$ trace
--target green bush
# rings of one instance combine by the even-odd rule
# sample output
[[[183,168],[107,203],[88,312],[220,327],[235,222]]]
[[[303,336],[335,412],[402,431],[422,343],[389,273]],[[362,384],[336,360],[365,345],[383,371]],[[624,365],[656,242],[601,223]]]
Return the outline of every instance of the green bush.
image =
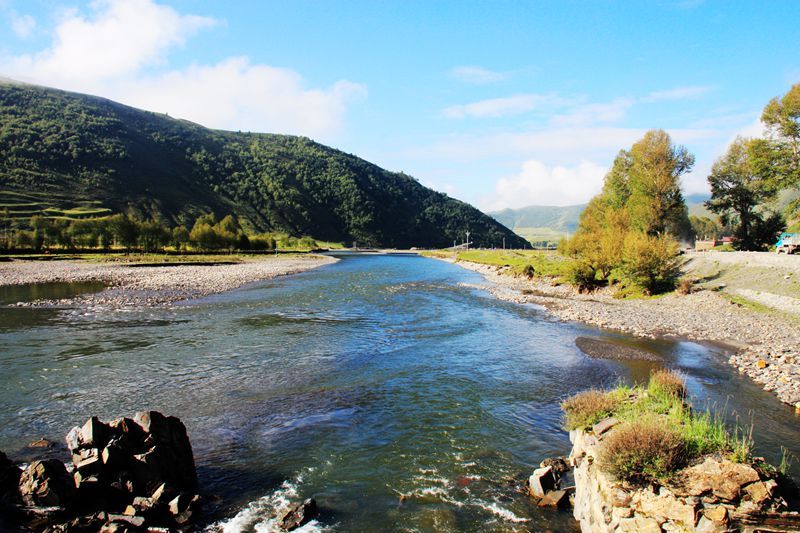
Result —
[[[566,271],[566,277],[568,281],[582,292],[593,289],[597,284],[596,275],[596,271],[590,264],[583,260],[579,259],[573,259],[568,265]]]
[[[598,463],[600,467],[620,480],[642,482],[662,480],[686,463],[686,453],[684,441],[679,432],[663,423],[661,419],[647,417],[628,422],[616,428],[606,436],[599,450]]]
[[[673,289],[679,275],[682,262],[679,255],[679,246],[675,239],[667,235],[652,236],[642,232],[631,232],[626,235],[624,242],[621,270],[623,278],[650,294]]]

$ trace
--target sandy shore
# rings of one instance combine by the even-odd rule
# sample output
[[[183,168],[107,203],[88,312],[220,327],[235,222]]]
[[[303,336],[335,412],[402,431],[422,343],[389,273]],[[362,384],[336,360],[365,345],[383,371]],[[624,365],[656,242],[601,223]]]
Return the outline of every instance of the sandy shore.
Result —
[[[490,290],[496,297],[510,301],[542,305],[561,320],[578,321],[639,336],[652,338],[668,336],[723,343],[732,347],[735,351],[728,361],[741,372],[748,375],[766,390],[774,392],[780,400],[800,410],[800,324],[787,318],[756,312],[733,303],[716,292],[704,289],[689,295],[670,294],[657,299],[627,300],[614,299],[608,292],[600,291],[590,294],[579,294],[572,288],[566,285],[553,286],[550,280],[512,277],[497,267],[460,261],[457,265],[481,273],[491,283]]]
[[[320,255],[286,257],[271,257],[234,264],[202,265],[133,266],[129,264],[93,263],[73,261],[16,261],[0,263],[0,285],[15,285],[39,283],[100,281],[107,284],[108,288],[98,293],[81,296],[67,300],[26,302],[17,304],[23,306],[62,305],[80,305],[110,307],[136,307],[162,305],[178,301],[201,297],[234,289],[248,283],[305,271],[338,261],[334,258]]]

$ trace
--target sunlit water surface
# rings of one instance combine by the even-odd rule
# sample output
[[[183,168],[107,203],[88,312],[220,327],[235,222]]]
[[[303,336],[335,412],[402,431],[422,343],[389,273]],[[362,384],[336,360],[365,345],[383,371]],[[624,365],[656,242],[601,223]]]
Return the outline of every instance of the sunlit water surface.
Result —
[[[413,530],[461,531],[576,530],[570,513],[537,509],[519,486],[541,459],[569,452],[568,436],[561,428],[560,400],[583,389],[644,380],[659,363],[592,360],[575,346],[577,336],[597,337],[647,349],[662,356],[665,365],[685,372],[695,404],[720,408],[754,426],[759,452],[778,462],[782,444],[800,456],[800,433],[794,413],[728,367],[722,349],[688,342],[638,340],[580,325],[557,322],[537,308],[498,301],[480,288],[481,276],[443,262],[409,256],[356,256],[314,271],[257,284],[168,309],[92,312],[79,309],[0,308],[0,449],[12,454],[40,436],[60,440],[70,427],[95,414],[106,420],[150,408],[180,417],[189,429],[203,490],[209,496],[210,524],[228,531],[270,531],[277,508],[313,496],[323,512],[308,528],[344,531]],[[25,297],[25,289],[2,295],[6,301]],[[61,295],[70,288],[49,288]]]

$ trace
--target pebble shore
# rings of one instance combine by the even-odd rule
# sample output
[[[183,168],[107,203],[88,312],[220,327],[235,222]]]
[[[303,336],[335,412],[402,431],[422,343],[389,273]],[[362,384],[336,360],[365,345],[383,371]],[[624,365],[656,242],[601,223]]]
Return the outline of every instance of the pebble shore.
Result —
[[[679,337],[693,340],[718,342],[729,346],[734,352],[728,360],[741,373],[746,374],[768,391],[772,392],[782,401],[793,406],[800,412],[800,325],[795,321],[776,315],[769,315],[750,310],[732,302],[715,291],[701,290],[688,295],[670,294],[656,299],[626,300],[615,299],[608,291],[601,290],[590,294],[580,294],[568,285],[553,285],[552,280],[545,278],[530,279],[512,276],[505,268],[460,261],[458,265],[480,273],[491,283],[489,291],[500,299],[521,303],[534,303],[544,307],[561,320],[577,321],[642,337]]]
[[[39,283],[99,281],[107,284],[107,288],[97,293],[89,294],[66,300],[40,300],[33,302],[19,302],[17,306],[40,306],[77,305],[91,307],[126,308],[164,305],[179,301],[197,298],[234,289],[246,284],[279,276],[297,273],[335,262],[335,258],[319,255],[287,257],[272,257],[232,264],[198,265],[133,266],[129,264],[102,263],[98,264],[72,261],[16,261],[0,263],[0,285],[18,285]]]

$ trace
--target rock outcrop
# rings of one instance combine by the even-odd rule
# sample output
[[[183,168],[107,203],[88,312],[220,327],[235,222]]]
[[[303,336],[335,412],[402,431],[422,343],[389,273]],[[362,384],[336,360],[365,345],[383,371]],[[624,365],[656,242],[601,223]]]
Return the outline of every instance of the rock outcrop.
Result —
[[[133,418],[121,418],[106,424],[93,416],[82,427],[74,427],[65,438],[72,460],[69,471],[62,461],[54,459],[33,461],[22,473],[0,453],[0,500],[21,504],[30,516],[37,517],[37,529],[42,529],[42,516],[64,523],[49,525],[45,531],[170,531],[186,529],[197,520],[201,501],[196,492],[197,478],[192,450],[185,426],[178,418],[165,416],[155,411],[138,412]]]
[[[574,516],[580,523],[582,531],[595,533],[626,532],[696,531],[701,532],[742,531],[800,531],[800,514],[788,511],[786,502],[781,496],[777,481],[756,464],[752,465],[736,463],[726,458],[715,456],[705,457],[703,461],[677,472],[670,481],[661,486],[635,486],[614,479],[599,468],[595,461],[604,436],[613,432],[613,427],[601,423],[602,435],[573,429],[569,434],[573,445],[569,460],[574,469],[575,486]]]

